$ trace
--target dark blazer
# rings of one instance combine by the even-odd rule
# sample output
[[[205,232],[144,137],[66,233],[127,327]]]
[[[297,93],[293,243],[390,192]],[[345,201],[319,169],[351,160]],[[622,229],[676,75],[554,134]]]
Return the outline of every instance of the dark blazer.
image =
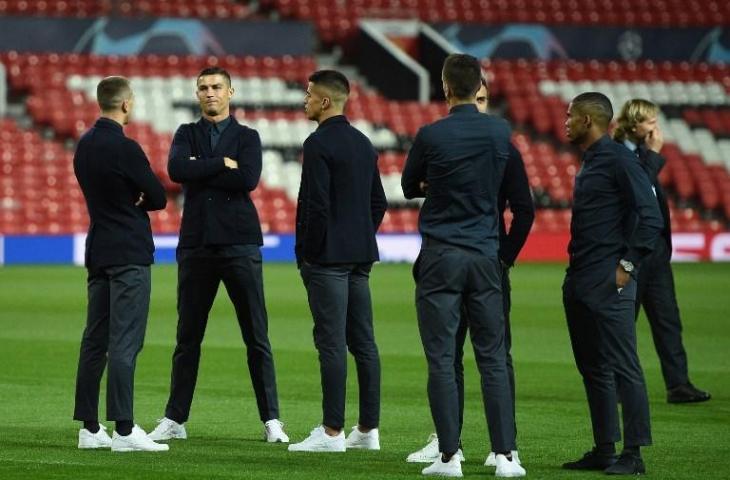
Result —
[[[183,184],[184,208],[180,232],[179,247],[191,247],[221,245],[252,244],[259,245],[263,243],[259,218],[249,193],[257,187],[262,167],[262,155],[260,138],[257,131],[241,125],[231,115],[231,122],[223,132],[214,151],[210,147],[208,127],[203,118],[195,123],[181,125],[175,133],[168,160],[168,174],[173,181]],[[238,161],[238,169],[230,169],[224,166],[224,156]]]
[[[642,166],[647,173],[657,198],[658,203],[663,220],[663,228],[661,234],[662,238],[667,244],[669,253],[672,251],[671,224],[670,213],[667,198],[658,179],[658,175],[665,164],[665,159],[659,154],[647,148],[646,145],[639,145],[637,152]]]
[[[428,183],[428,191],[419,215],[419,230],[424,238],[488,254],[497,254],[499,246],[498,194],[510,152],[510,129],[506,121],[494,116],[480,113],[474,104],[463,104],[452,107],[448,116],[420,129],[408,154],[401,181],[402,188],[406,198],[422,197],[421,181]]]
[[[381,223],[387,207],[387,203],[377,164],[377,153],[368,138],[350,124],[344,116],[335,116],[324,121],[305,141],[301,183],[297,207],[296,238],[295,251],[298,263],[304,261],[317,264],[368,263],[379,259],[375,234]]]
[[[152,265],[154,248],[149,218],[147,211],[163,209],[166,205],[165,189],[152,171],[148,160],[140,146],[133,140],[126,137],[120,124],[108,118],[99,118],[91,129],[84,133],[79,141],[74,157],[74,172],[85,197],[90,218],[90,223],[86,244],[85,265],[90,269],[129,264]],[[134,204],[139,198],[144,193],[144,201],[139,207]]]

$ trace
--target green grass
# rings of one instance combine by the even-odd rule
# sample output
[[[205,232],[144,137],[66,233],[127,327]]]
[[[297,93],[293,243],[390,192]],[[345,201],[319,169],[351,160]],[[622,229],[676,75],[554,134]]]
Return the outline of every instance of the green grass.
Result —
[[[85,270],[71,267],[3,267],[0,272],[0,479],[79,478],[221,479],[418,478],[422,466],[404,463],[405,455],[418,448],[433,429],[425,395],[425,363],[417,332],[409,265],[377,265],[371,275],[377,334],[383,364],[382,451],[313,455],[288,453],[284,445],[267,445],[260,440],[261,430],[245,363],[245,353],[229,301],[221,288],[205,338],[199,381],[188,427],[190,439],[173,443],[170,452],[159,454],[112,454],[107,451],[78,451],[75,446],[78,425],[71,420],[76,366],[80,336],[85,320]],[[650,477],[661,479],[728,479],[730,471],[726,458],[730,426],[730,329],[727,314],[730,309],[730,264],[675,265],[676,277],[692,380],[713,393],[713,400],[703,405],[668,406],[656,356],[645,319],[639,321],[639,347],[649,389],[655,445],[644,452]],[[513,273],[513,352],[516,362],[520,453],[531,479],[602,478],[600,473],[562,472],[558,465],[579,455],[592,445],[584,391],[572,358],[560,298],[563,265],[520,265]],[[301,282],[292,264],[266,264],[265,271],[266,293],[283,420],[292,439],[301,440],[320,419],[320,393],[317,359],[311,338],[311,322]],[[175,267],[154,267],[152,303],[146,342],[138,363],[135,399],[136,421],[149,430],[162,414],[169,387],[170,363],[175,333]],[[468,478],[493,474],[481,464],[489,448],[476,371],[470,355],[467,366],[466,424],[462,435],[467,459],[463,471]],[[357,418],[356,382],[352,363],[348,385],[347,425],[354,425]]]

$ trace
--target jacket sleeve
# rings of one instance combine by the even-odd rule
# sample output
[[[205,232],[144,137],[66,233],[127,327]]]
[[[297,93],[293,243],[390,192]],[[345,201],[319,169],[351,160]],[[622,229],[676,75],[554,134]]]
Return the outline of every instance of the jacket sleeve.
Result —
[[[642,160],[645,167],[650,176],[650,179],[654,179],[658,178],[660,172],[664,166],[666,161],[661,155],[645,147],[640,151]]]
[[[330,208],[330,193],[329,189],[330,179],[330,172],[322,146],[310,137],[304,144],[302,174],[309,186],[305,200],[307,225],[304,235],[303,254],[306,261],[314,262],[322,250],[326,236],[327,224]]]
[[[168,159],[168,172],[170,179],[177,183],[185,183],[190,181],[201,180],[212,176],[226,169],[223,157],[199,158],[192,158],[192,148],[191,144],[193,132],[191,128],[186,123],[179,127],[174,136]]]
[[[383,187],[378,166],[376,161],[374,165],[374,169],[371,190],[371,213],[374,230],[376,233],[381,224],[387,208],[387,201]],[[377,153],[375,153],[376,157],[377,159]]]
[[[243,192],[249,192],[255,189],[259,182],[262,169],[262,150],[260,137],[257,131],[252,129],[246,129],[243,134],[242,145],[235,158],[238,163],[238,169],[232,169],[226,168],[211,178],[205,180],[204,183],[209,186],[216,187],[225,190]]]
[[[413,144],[408,154],[402,175],[401,184],[405,199],[409,199],[426,196],[420,185],[426,178],[425,146],[423,140],[424,130],[422,127],[417,134]]]
[[[523,160],[518,150],[510,143],[510,151],[501,187],[502,193],[509,204],[509,207],[513,214],[512,220],[506,236],[501,242],[499,255],[503,262],[510,266],[512,266],[525,243],[535,217],[535,209]]]
[[[129,141],[126,145],[126,154],[121,163],[122,169],[127,176],[138,191],[144,194],[144,199],[140,207],[147,211],[164,209],[166,205],[167,200],[164,188],[159,179],[156,177],[151,168],[148,160],[142,148],[135,141]]]
[[[649,178],[636,157],[632,156],[620,158],[616,165],[617,181],[622,188],[629,207],[636,215],[636,226],[628,241],[628,250],[623,258],[638,266],[644,257],[650,254],[659,238],[663,223],[657,199],[653,192]]]

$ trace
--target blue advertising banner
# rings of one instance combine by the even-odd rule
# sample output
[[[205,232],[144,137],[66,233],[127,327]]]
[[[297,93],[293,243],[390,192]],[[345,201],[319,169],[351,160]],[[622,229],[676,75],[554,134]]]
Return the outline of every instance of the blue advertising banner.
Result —
[[[484,25],[470,24],[439,24],[434,28],[458,50],[480,58],[516,59],[521,58],[548,60],[552,59],[599,60],[637,60],[650,59],[656,61],[703,61],[711,63],[730,63],[730,31],[722,27],[708,28],[650,28],[575,26],[548,26],[536,24]]]
[[[307,56],[312,54],[314,37],[312,24],[304,22],[237,21],[172,18],[145,19],[141,18],[59,18],[37,17],[0,17],[0,50],[15,50],[21,52],[70,52],[106,55],[174,54],[179,55],[223,55],[227,54],[263,56]]]

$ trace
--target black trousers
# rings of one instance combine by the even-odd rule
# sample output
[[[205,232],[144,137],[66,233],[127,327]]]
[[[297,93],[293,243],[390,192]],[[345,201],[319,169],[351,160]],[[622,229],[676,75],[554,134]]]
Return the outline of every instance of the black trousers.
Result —
[[[178,311],[177,342],[172,361],[171,389],[165,416],[181,423],[188,419],[196,384],[202,343],[210,311],[221,280],[234,306],[241,333],[247,350],[247,362],[261,421],[279,418],[279,412],[274,363],[268,336],[268,322],[263,289],[261,253],[257,245],[235,246],[232,257],[230,249],[199,251],[178,249]]]
[[[372,263],[333,265],[301,264],[300,271],[307,293],[314,324],[313,332],[314,342],[319,355],[322,395],[323,425],[338,430],[344,428],[345,414],[347,363],[347,350],[354,356],[357,370],[359,391],[359,425],[369,428],[378,428],[380,415],[380,388],[381,370],[378,350],[374,338],[372,307],[369,283],[369,276]]]
[[[76,383],[74,419],[82,421],[98,421],[98,408],[101,378],[107,366],[106,418],[111,421],[133,421],[133,402],[134,376],[137,356],[142,349],[146,328],[149,307],[151,286],[150,266],[146,265],[125,265],[89,270],[87,281],[88,304],[87,311],[87,323],[82,336]]]
[[[420,334],[428,365],[428,397],[441,451],[451,454],[458,449],[460,434],[460,400],[456,369],[457,349],[457,333],[462,319],[461,308],[464,304],[477,365],[481,378],[482,391],[492,450],[498,452],[510,451],[515,443],[514,417],[506,364],[501,268],[497,255],[489,256],[433,242],[423,247],[413,271],[416,281],[416,303]]]
[[[516,427],[515,380],[513,364],[513,360],[511,354],[511,332],[510,321],[511,299],[511,286],[509,276],[509,269],[502,267],[502,291],[505,334],[506,365],[512,401],[513,419],[515,436],[517,431]],[[464,368],[463,363],[464,347],[468,328],[467,309],[462,305],[461,320],[457,331],[456,340],[456,353],[455,370],[459,399],[459,420],[460,432],[463,427],[464,405]],[[514,444],[510,450],[517,450],[516,439]]]
[[[687,357],[682,340],[682,326],[676,296],[673,274],[670,262],[671,252],[664,238],[657,242],[656,250],[643,261],[638,276],[638,288],[635,314],[637,319],[642,305],[646,313],[659,359],[666,388],[669,389],[689,382]]]
[[[563,287],[563,300],[571,343],[577,368],[582,376],[588,400],[595,444],[618,442],[621,438],[618,413],[618,401],[621,400],[624,440],[624,446],[632,447],[651,445],[649,405],[643,373],[637,352],[634,313],[636,282],[632,279],[620,293],[617,289],[615,278],[616,265],[609,265],[592,275],[566,275]]]

